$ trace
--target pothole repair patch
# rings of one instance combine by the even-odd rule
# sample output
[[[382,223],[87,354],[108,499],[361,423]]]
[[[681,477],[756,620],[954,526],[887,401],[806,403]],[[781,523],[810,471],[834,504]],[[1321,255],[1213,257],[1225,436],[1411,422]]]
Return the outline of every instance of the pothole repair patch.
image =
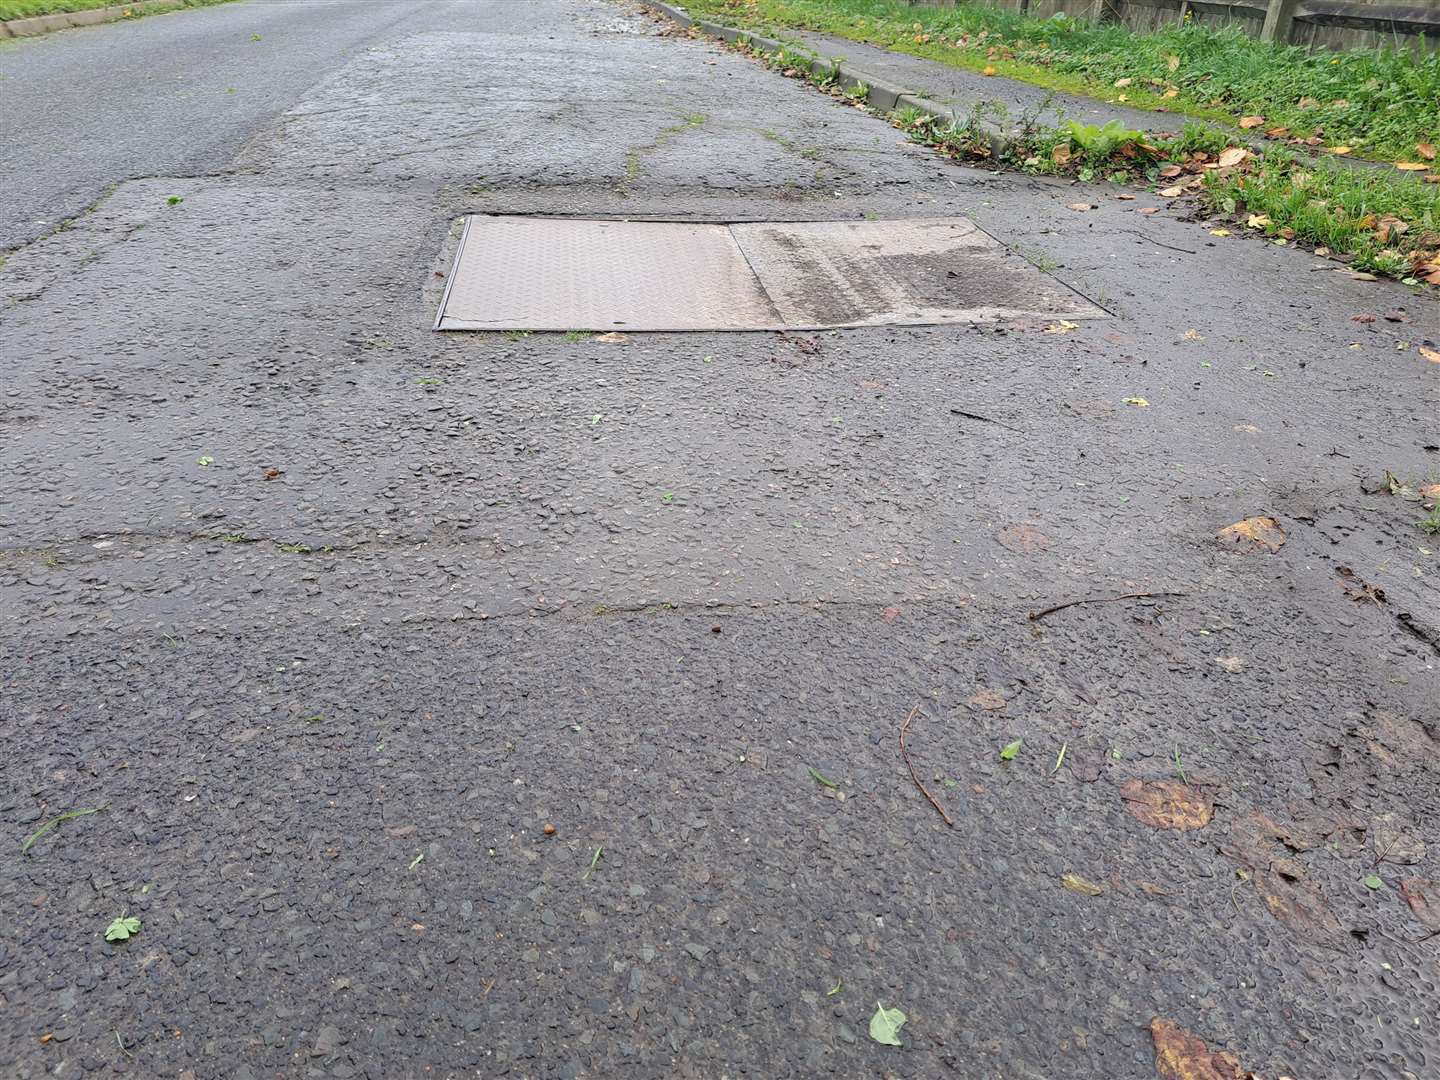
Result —
[[[1021,318],[1099,318],[1107,312],[1013,254],[965,218],[716,224],[477,215],[468,218],[436,322],[436,330],[744,331],[985,322]]]

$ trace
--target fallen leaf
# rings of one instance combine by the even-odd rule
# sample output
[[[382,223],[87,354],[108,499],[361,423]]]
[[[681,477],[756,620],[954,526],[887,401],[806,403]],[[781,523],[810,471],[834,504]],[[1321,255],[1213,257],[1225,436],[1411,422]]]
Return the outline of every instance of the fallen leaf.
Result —
[[[607,333],[596,335],[592,340],[604,343],[619,343],[627,341],[626,335],[616,332]]]
[[[987,65],[982,69],[982,74],[986,76],[993,76],[997,73],[997,69],[991,65]]]
[[[1299,99],[1297,103],[1298,107],[1303,108],[1312,108],[1317,107],[1321,104],[1318,99],[1307,96]]]
[[[888,1010],[877,1002],[877,1009],[870,1022],[868,1035],[878,1043],[897,1047],[902,1045],[898,1037],[898,1032],[908,1019],[905,1013],[897,1008]]]
[[[1210,230],[1210,234],[1219,237],[1227,237],[1231,235],[1230,231],[1222,228],[1218,228]]]
[[[1183,195],[1185,189],[1181,186],[1172,186],[1160,190],[1156,193],[1161,197],[1166,198],[1174,198]]]
[[[1093,204],[1086,202],[1076,203],[1067,204],[1069,209],[1077,211],[1086,211],[1098,208],[1096,204]]]
[[[1179,67],[1181,63],[1181,59],[1180,56],[1171,54],[1167,58],[1167,70],[1174,73]]]
[[[1328,152],[1335,155],[1346,155],[1352,152],[1352,148],[1347,145],[1328,147]]]
[[[1125,77],[1116,80],[1112,85],[1117,88],[1122,88],[1130,86],[1134,79],[1130,77]]]
[[[1298,864],[1288,858],[1272,861],[1267,869],[1256,868],[1252,878],[1256,891],[1271,914],[1302,938],[1333,943],[1338,942],[1347,936],[1337,918],[1331,913],[1317,889],[1311,884]]]
[[[1133,778],[1121,786],[1120,794],[1132,816],[1144,824],[1154,827],[1186,831],[1200,828],[1209,823],[1213,815],[1213,801],[1199,789],[1175,780],[1141,781]]]
[[[1172,88],[1167,90],[1161,95],[1162,99],[1171,99],[1177,97],[1180,92],[1176,89]]]
[[[1396,162],[1394,168],[1404,171],[1424,171],[1430,167],[1422,162]]]
[[[1228,1052],[1211,1050],[1202,1039],[1169,1020],[1154,1017],[1149,1025],[1156,1053],[1155,1068],[1162,1080],[1242,1080],[1242,1067],[1238,1059]]]
[[[1137,407],[1149,407],[1149,403],[1147,399],[1140,397],[1128,397],[1123,399],[1123,403]]]
[[[1419,346],[1418,351],[1421,356],[1431,362],[1440,363],[1440,352],[1423,346]]]
[[[1367,324],[1373,323],[1377,321],[1376,316],[1366,313],[1360,313],[1351,317],[1352,322]]]
[[[1240,657],[1232,656],[1214,658],[1214,662],[1223,669],[1231,673],[1239,673],[1244,670],[1244,662]]]
[[[1421,923],[1431,929],[1440,931],[1440,881],[1417,878],[1408,878],[1401,882],[1400,893]]]
[[[1219,530],[1217,540],[1225,544],[1231,544],[1252,549],[1263,549],[1272,553],[1279,550],[1286,538],[1277,520],[1272,517],[1254,517],[1245,519]]]
[[[881,614],[882,620],[888,623],[893,623],[899,616],[901,609],[895,606],[884,608]]]
[[[1023,745],[1023,739],[1018,739],[1009,743],[1001,750],[1000,755],[1001,760],[1006,761],[1010,761],[1014,759]]]
[[[1259,229],[1269,226],[1272,222],[1270,216],[1251,214],[1247,221],[1247,227]]]
[[[1046,326],[1041,332],[1051,334],[1063,334],[1078,329],[1078,324],[1064,320],[1062,320],[1056,323]]]
[[[1136,195],[1125,193],[1116,195],[1116,199],[1122,201],[1132,201],[1136,199]]]
[[[1377,281],[1378,277],[1374,274],[1368,272],[1354,271],[1346,269],[1336,271],[1344,274],[1354,280],[1365,281]]]
[[[1244,116],[1239,119],[1239,126],[1243,129],[1249,129],[1258,127],[1264,123],[1264,116],[1253,115],[1251,116]]]
[[[1370,845],[1376,856],[1376,862],[1388,862],[1393,864],[1412,865],[1422,862],[1427,852],[1427,847],[1419,832],[1407,822],[1392,813],[1384,813],[1376,817],[1369,832]]]
[[[108,942],[124,941],[139,933],[142,925],[141,920],[135,917],[122,917],[115,918],[104,931],[104,939]]]
[[[1157,175],[1161,178],[1172,178],[1181,175],[1183,171],[1181,167],[1177,165],[1170,165],[1159,171]]]
[[[1291,129],[1288,127],[1281,126],[1265,130],[1265,136],[1273,138],[1282,138],[1290,134]]]
[[[1158,212],[1158,207],[1143,207],[1139,208],[1138,207],[1136,212],[1145,215],[1150,215]]]
[[[1251,155],[1249,151],[1243,148],[1231,147],[1221,151],[1217,159],[1218,165],[1223,168],[1234,167]]]
[[[266,481],[272,481],[276,479],[282,474],[283,470],[274,467],[270,467],[263,470],[262,479]]]
[[[1204,340],[1202,335],[1198,331],[1197,329],[1191,328],[1186,330],[1183,336],[1184,340],[1193,341],[1199,341]]]
[[[1037,529],[1028,525],[1017,525],[1002,529],[997,535],[998,542],[1009,551],[1024,554],[1033,554],[1043,551],[1051,545],[1049,539]]]
[[[1416,146],[1416,151],[1419,156],[1428,161],[1434,161],[1436,158],[1436,148],[1433,144],[1427,143],[1418,143]]]
[[[1068,164],[1072,156],[1072,151],[1068,141],[1067,143],[1057,144],[1052,150],[1051,154],[1053,162],[1057,165],[1063,165]]]
[[[1377,875],[1372,874],[1363,879],[1363,884],[1368,888],[1372,890],[1378,890],[1382,888],[1384,884],[1383,880]]]
[[[1103,895],[1103,887],[1071,873],[1067,873],[1061,877],[1062,886],[1070,890],[1084,895],[1093,896]]]
[[[1407,232],[1410,225],[1402,219],[1393,215],[1383,215],[1376,224],[1375,231],[1378,238],[1382,243],[1388,242]]]
[[[997,691],[986,689],[979,689],[968,699],[967,704],[973,705],[986,710],[994,711],[1003,710],[1007,703],[1005,697]]]

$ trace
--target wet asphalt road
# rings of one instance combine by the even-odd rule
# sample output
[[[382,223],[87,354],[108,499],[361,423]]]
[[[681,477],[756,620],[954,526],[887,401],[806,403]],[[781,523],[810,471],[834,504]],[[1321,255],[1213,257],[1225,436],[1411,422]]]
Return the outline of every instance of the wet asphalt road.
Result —
[[[354,53],[391,33],[397,25],[418,19],[438,28],[475,17],[489,0],[244,0],[234,3],[0,43],[0,191],[0,251],[36,238],[89,207],[114,183],[136,177],[201,175],[225,166],[243,141]]]
[[[1422,901],[1440,875],[1440,564],[1416,503],[1374,489],[1386,470],[1412,485],[1440,482],[1440,373],[1416,349],[1440,346],[1436,304],[1395,284],[1355,282],[1297,251],[1211,234],[1172,208],[1143,219],[1111,190],[960,169],[906,144],[881,121],[602,0],[450,6],[442,26],[423,5],[300,92],[221,166],[123,183],[75,225],[13,252],[0,272],[0,740],[0,1074],[246,1077],[939,1077],[1070,1080],[1156,1076],[1150,1021],[1170,1018],[1264,1077],[1421,1080],[1440,1063],[1438,915]],[[459,217],[477,211],[816,219],[964,214],[1115,314],[1057,334],[1043,324],[772,334],[629,335],[622,343],[430,331]],[[1214,817],[1191,831],[1158,828],[1133,814],[1134,786],[1180,776]],[[1272,514],[1288,538],[1274,554],[1218,545],[1218,528]],[[877,1000],[910,1016],[897,1050],[866,1036]],[[913,786],[896,744],[900,722],[916,710],[905,745],[952,828]],[[1142,592],[1178,594],[1030,615],[1050,604]],[[106,808],[57,826],[21,856],[20,843],[54,814]],[[125,945],[101,937],[122,912],[144,923]]]

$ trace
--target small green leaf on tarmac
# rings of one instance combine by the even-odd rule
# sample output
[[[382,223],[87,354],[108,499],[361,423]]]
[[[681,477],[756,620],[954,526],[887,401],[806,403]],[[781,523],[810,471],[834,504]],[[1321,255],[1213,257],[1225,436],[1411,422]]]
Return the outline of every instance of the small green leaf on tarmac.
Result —
[[[813,767],[806,767],[811,778],[822,785],[829,788],[838,788],[837,784],[826,777]]]
[[[203,456],[197,459],[197,464],[203,467],[207,467],[213,464],[214,459],[209,456]]]
[[[423,861],[425,857],[423,852],[418,852],[414,859],[411,862],[408,867],[409,870],[413,870]]]
[[[827,997],[833,996],[839,993],[843,990],[843,980],[838,977],[835,986],[828,990],[826,994]]]
[[[1014,759],[1021,748],[1024,739],[1018,739],[1004,746],[1000,754],[1001,759],[1005,761],[1009,761]]]
[[[899,1009],[886,1009],[877,1001],[877,1009],[870,1022],[869,1033],[873,1040],[884,1045],[902,1046],[898,1036],[899,1029],[907,1022],[907,1015]]]
[[[172,195],[167,198],[167,204],[170,206],[175,206],[180,204],[184,201],[183,197]]]
[[[1365,878],[1363,883],[1368,888],[1372,890],[1377,890],[1383,887],[1384,883],[1382,879],[1376,875],[1370,875]]]
[[[109,942],[125,941],[140,931],[142,925],[141,920],[135,917],[121,917],[114,919],[104,932],[105,940]]]

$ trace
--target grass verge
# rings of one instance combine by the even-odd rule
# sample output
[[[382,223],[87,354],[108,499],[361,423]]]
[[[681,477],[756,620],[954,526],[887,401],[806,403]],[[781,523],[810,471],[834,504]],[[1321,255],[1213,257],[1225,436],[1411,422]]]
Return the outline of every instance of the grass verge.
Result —
[[[1191,25],[1140,34],[1114,24],[1092,24],[1064,16],[1041,20],[965,2],[953,7],[912,7],[890,0],[685,0],[688,11],[750,29],[790,27],[828,33],[976,71],[1006,76],[1061,92],[1076,93],[1135,108],[1160,110],[1259,130],[1276,140],[1331,147],[1384,161],[1419,161],[1417,146],[1434,146],[1440,133],[1440,51],[1421,56],[1376,49],[1335,52],[1261,43],[1234,29],[1210,30]]]
[[[149,13],[144,0],[137,0],[133,3],[120,3],[115,0],[0,0],[0,22],[43,15],[81,11],[116,6],[130,8],[137,16]],[[185,0],[184,6],[189,7],[207,6],[225,2],[229,0]]]
[[[1064,127],[1045,126],[1026,116],[998,150],[981,114],[956,125],[917,109],[901,109],[887,118],[910,138],[956,160],[1030,172],[1144,187],[1158,197],[1216,219],[1215,225],[1233,224],[1235,232],[1256,232],[1276,244],[1306,246],[1348,265],[1354,272],[1395,277],[1411,285],[1440,286],[1440,172],[1416,173],[1304,160],[1281,146],[1256,155],[1222,130],[1192,122],[1166,137],[1125,129],[1116,121],[1102,127],[1071,122]],[[786,49],[766,54],[742,38],[732,46],[757,58],[788,77],[804,79],[820,89],[864,109],[866,87],[840,88],[833,68]],[[1230,236],[1232,229],[1216,227],[1212,234]]]

